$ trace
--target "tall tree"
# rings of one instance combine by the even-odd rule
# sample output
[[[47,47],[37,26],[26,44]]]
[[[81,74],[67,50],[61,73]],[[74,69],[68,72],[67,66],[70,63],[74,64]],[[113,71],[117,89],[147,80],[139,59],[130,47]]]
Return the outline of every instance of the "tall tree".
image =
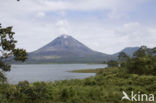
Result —
[[[151,48],[153,49],[148,48],[145,46],[141,46],[138,51],[135,52],[133,58],[130,59],[127,63],[127,68],[130,73],[134,73],[142,75],[143,74],[150,75],[148,74],[156,75],[156,48]]]
[[[122,62],[124,61],[125,63],[130,57],[124,52],[120,52],[118,56],[119,61]]]
[[[138,50],[132,55],[135,57],[145,57],[147,53],[147,49],[148,49],[146,46],[142,46],[138,49],[140,50]]]
[[[14,34],[16,34],[12,31],[12,27],[11,26],[9,27],[3,28],[0,23],[0,82],[3,82],[7,80],[7,79],[4,74],[4,72],[6,72],[10,71],[11,65],[7,62],[10,60],[14,59],[16,61],[20,61],[24,62],[27,58],[27,55],[26,50],[18,48],[16,48],[16,44],[17,42],[14,38]]]
[[[118,66],[122,67],[125,67],[128,62],[128,60],[131,58],[124,52],[120,52],[118,56],[118,60],[120,65]]]

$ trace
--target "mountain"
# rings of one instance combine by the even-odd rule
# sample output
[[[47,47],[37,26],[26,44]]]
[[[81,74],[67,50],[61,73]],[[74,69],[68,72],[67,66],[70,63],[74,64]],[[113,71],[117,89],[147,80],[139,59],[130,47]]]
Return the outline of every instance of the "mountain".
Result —
[[[34,63],[83,63],[88,62],[86,63],[97,62],[103,62],[107,60],[113,59],[113,56],[99,52],[93,50],[89,48],[85,45],[80,42],[72,37],[73,36],[66,35],[62,35],[56,38],[56,39],[52,41],[48,44],[37,50],[28,54],[28,58],[27,62]]]
[[[113,56],[117,57],[118,56],[120,52],[125,52],[127,55],[132,56],[134,55],[132,54],[140,48],[138,47],[128,47],[124,49],[119,52],[114,54]]]
[[[104,61],[113,60],[117,60],[117,58],[120,52],[125,52],[127,55],[132,56],[134,52],[138,50],[140,48],[138,47],[128,47],[112,55],[110,55],[93,50],[89,48],[85,45],[77,40],[71,36],[67,35],[61,35],[46,45],[37,50],[32,52],[28,54],[28,60],[25,62],[30,63],[103,63]]]

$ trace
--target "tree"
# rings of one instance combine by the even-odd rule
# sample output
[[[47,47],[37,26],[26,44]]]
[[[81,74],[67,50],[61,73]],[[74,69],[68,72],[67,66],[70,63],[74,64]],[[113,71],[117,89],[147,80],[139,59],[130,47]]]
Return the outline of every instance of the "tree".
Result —
[[[127,63],[127,68],[130,73],[134,73],[142,75],[142,74],[149,75],[149,74],[156,75],[156,51],[155,53],[156,49],[156,48],[152,48],[152,49],[145,47],[147,46],[142,46],[132,55],[134,55],[133,58],[130,59]]]
[[[130,58],[125,52],[120,52],[118,56],[119,64],[120,62],[120,67],[125,67],[126,65],[126,64]]]
[[[107,62],[108,67],[118,67],[118,62],[113,60],[111,60]]]
[[[156,54],[156,47],[155,47],[152,49],[152,53],[155,54]]]
[[[130,58],[129,57],[125,52],[120,52],[118,56],[118,57],[120,61],[124,61]]]
[[[15,37],[13,37],[15,33],[13,32],[12,31],[12,27],[10,27],[2,28],[1,23],[0,26],[0,82],[3,82],[7,80],[4,74],[4,72],[10,71],[11,65],[7,62],[13,59],[16,61],[20,61],[24,62],[27,58],[27,55],[26,50],[18,48],[16,48],[16,43],[18,42],[13,38]]]
[[[135,57],[145,57],[147,53],[147,47],[146,46],[142,46],[132,55]]]
[[[130,62],[129,62],[127,67],[128,67],[129,74],[130,73],[134,73],[142,75],[143,74],[147,75],[151,74],[155,75],[156,73],[155,72],[154,63],[151,58],[147,57],[139,57],[137,58],[132,58]]]

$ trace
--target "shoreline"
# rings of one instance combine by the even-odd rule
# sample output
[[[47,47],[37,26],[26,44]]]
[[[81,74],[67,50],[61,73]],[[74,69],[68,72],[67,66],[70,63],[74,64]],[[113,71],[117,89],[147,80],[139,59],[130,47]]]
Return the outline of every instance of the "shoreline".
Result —
[[[69,71],[67,72],[78,73],[97,73],[107,68],[96,68],[94,69],[82,69]]]

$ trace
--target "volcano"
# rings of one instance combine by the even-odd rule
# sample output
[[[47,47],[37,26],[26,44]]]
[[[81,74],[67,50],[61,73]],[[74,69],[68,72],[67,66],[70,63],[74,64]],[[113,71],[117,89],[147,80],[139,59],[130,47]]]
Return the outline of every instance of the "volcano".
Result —
[[[107,60],[113,59],[112,58],[112,56],[107,54],[102,53],[91,49],[71,36],[67,35],[61,35],[46,45],[35,51],[28,54],[29,55],[28,58],[27,62],[44,63],[88,63],[103,62]]]

